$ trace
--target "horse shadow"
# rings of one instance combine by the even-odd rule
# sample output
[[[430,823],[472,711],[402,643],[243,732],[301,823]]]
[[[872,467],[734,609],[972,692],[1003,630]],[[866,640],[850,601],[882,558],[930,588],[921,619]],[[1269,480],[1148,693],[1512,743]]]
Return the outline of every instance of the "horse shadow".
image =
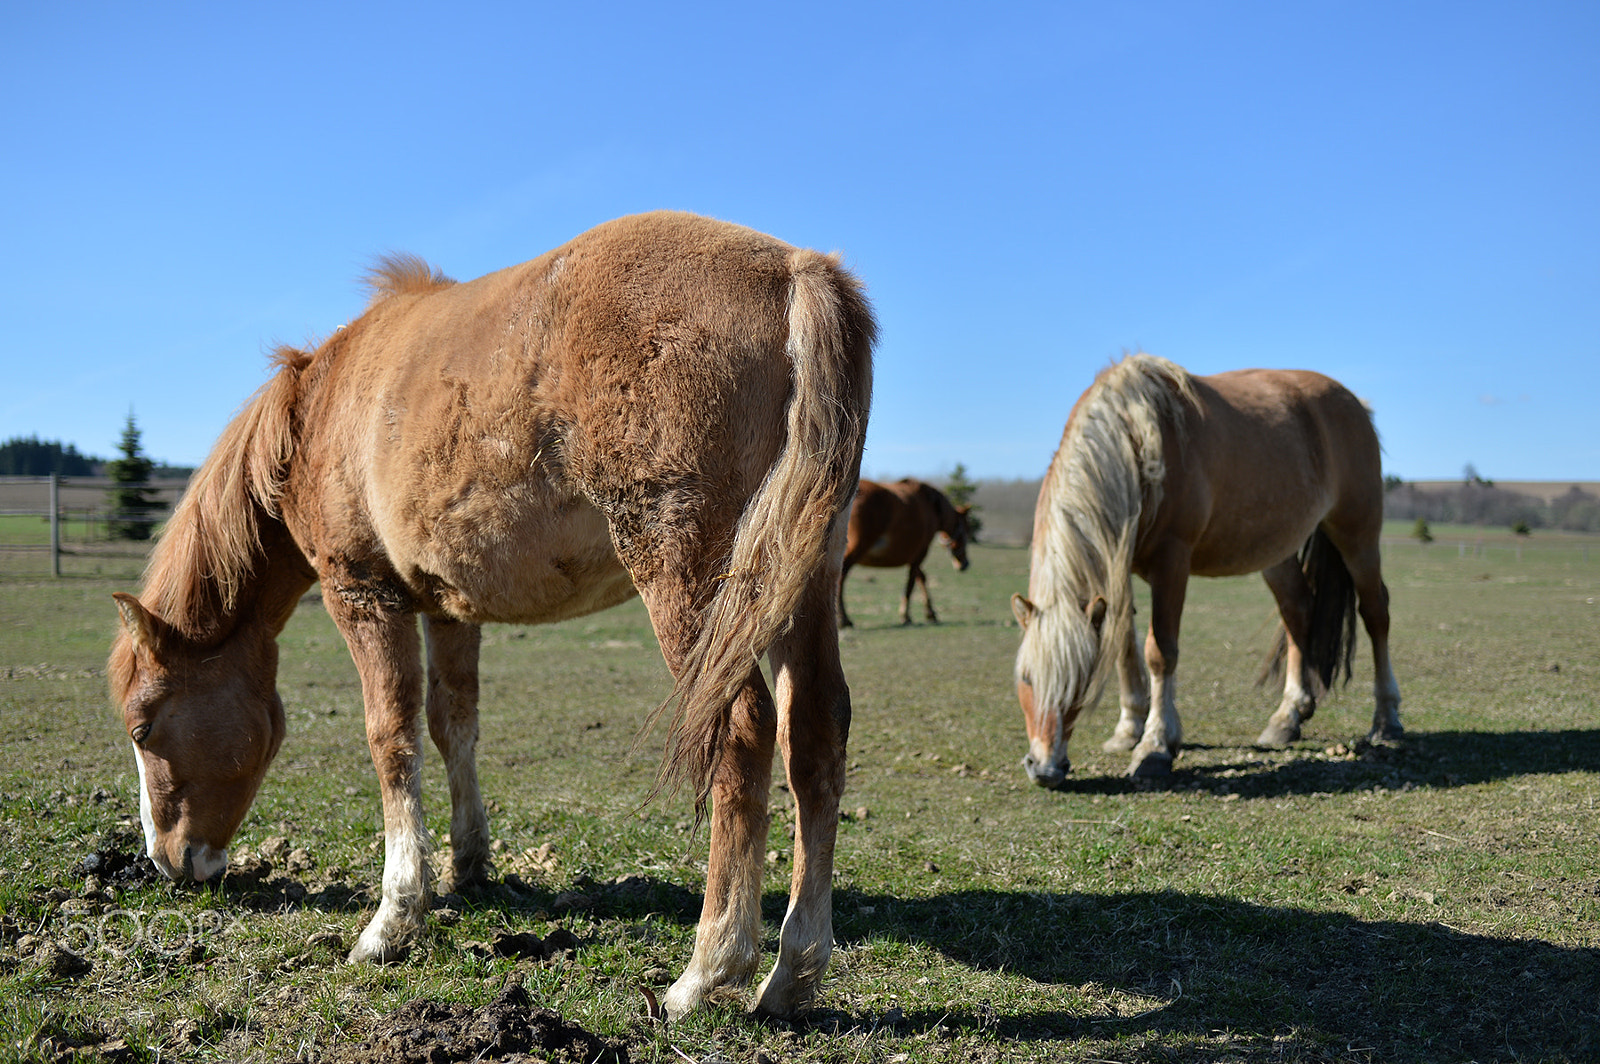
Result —
[[[1238,755],[1195,765],[1180,758],[1165,780],[1134,779],[1124,776],[1069,775],[1058,791],[1076,794],[1120,795],[1155,789],[1181,789],[1246,798],[1271,798],[1378,790],[1441,789],[1491,783],[1527,775],[1557,772],[1600,771],[1600,729],[1505,732],[1453,731],[1408,733],[1402,740],[1369,743],[1365,739],[1331,745],[1332,755],[1307,747],[1304,756],[1276,763],[1265,760],[1251,747],[1224,747],[1185,743],[1186,750],[1233,751]]]
[[[898,1037],[975,1032],[1006,1041],[1029,1042],[1132,1036],[1152,1047],[1228,1034],[1231,1047],[1276,1053],[1275,1059],[1341,1059],[1361,1046],[1360,1059],[1595,1059],[1600,1052],[1600,998],[1595,991],[1600,949],[1468,933],[1437,922],[1379,920],[1175,891],[1109,893],[968,889],[915,899],[846,888],[834,892],[835,940],[839,958],[867,946],[924,947],[971,971],[1021,977],[1052,1004],[1031,1009],[965,992],[953,997],[934,980],[924,996],[887,1010],[855,1011],[822,1005],[794,1026],[849,1035],[891,1030]],[[701,907],[699,895],[653,877],[630,876],[613,883],[574,880],[592,915],[693,925]],[[762,905],[769,932],[779,926],[787,904],[786,894],[768,891]],[[547,907],[558,895],[538,890],[510,908]]]
[[[1364,1045],[1379,1059],[1592,1059],[1600,1050],[1599,950],[1470,934],[1438,923],[1386,922],[1165,890],[1113,894],[967,890],[918,899],[843,890],[835,893],[836,938],[846,950],[873,942],[920,943],[971,969],[1020,976],[1044,988],[1098,986],[1100,1004],[999,1013],[991,1002],[969,998],[919,1003],[914,1012],[857,1016],[823,1009],[809,1023],[868,1031],[887,1024],[902,1034],[967,1029],[1022,1042],[1133,1034],[1155,1041],[1230,1032],[1230,1037],[1297,1058]],[[1108,1005],[1108,989],[1134,998],[1132,1005]]]

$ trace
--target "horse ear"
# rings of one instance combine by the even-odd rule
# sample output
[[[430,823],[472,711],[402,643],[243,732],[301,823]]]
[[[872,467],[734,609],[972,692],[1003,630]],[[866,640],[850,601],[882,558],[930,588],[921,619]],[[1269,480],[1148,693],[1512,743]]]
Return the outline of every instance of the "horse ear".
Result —
[[[1085,606],[1085,612],[1091,626],[1097,635],[1101,633],[1108,607],[1107,600],[1101,596],[1096,596]]]
[[[122,624],[137,651],[143,651],[159,659],[163,644],[167,641],[170,627],[166,622],[146,609],[136,597],[125,593],[113,593]]]
[[[965,518],[970,512],[972,508],[970,504],[956,506],[956,512]]]
[[[1029,600],[1019,593],[1014,593],[1011,599],[1012,610],[1020,626],[1026,628],[1038,611],[1036,606]]]

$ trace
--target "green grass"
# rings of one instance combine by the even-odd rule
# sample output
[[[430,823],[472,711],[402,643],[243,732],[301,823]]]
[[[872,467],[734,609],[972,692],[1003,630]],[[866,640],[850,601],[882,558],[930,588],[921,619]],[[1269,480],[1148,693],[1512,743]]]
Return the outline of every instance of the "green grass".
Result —
[[[482,1004],[518,969],[535,1001],[598,1033],[628,1040],[634,1060],[1026,1060],[1585,1060],[1600,1055],[1600,925],[1595,798],[1600,791],[1600,539],[1442,530],[1424,547],[1396,527],[1385,548],[1407,740],[1394,748],[1365,748],[1371,674],[1364,636],[1354,682],[1319,711],[1294,749],[1264,752],[1250,745],[1277,699],[1251,683],[1273,625],[1269,593],[1257,578],[1194,583],[1186,610],[1178,695],[1188,741],[1170,786],[1137,785],[1123,778],[1127,758],[1098,749],[1115,720],[1111,699],[1073,738],[1073,775],[1062,793],[1034,789],[1017,766],[1026,744],[1010,681],[1017,636],[1006,599],[1026,584],[1027,551],[977,547],[968,573],[931,568],[941,626],[895,624],[902,572],[856,570],[848,588],[855,628],[841,638],[855,709],[835,893],[837,947],[818,1010],[801,1025],[759,1022],[723,1006],[663,1030],[645,1022],[641,988],[677,974],[689,956],[704,876],[705,844],[682,797],[641,805],[655,774],[654,742],[628,756],[640,722],[669,684],[639,603],[559,626],[486,630],[480,760],[501,872],[518,876],[496,894],[452,902],[460,920],[432,925],[405,965],[349,968],[315,936],[332,932],[348,945],[372,911],[381,871],[377,787],[362,735],[358,682],[341,640],[316,602],[304,604],[281,639],[289,737],[234,847],[257,850],[277,836],[310,854],[310,868],[200,892],[147,882],[87,893],[78,862],[108,841],[129,849],[139,840],[134,765],[101,675],[117,580],[0,580],[0,1060],[40,1058],[75,1042],[116,1060],[333,1058],[406,1001],[423,996]],[[505,928],[545,933],[560,925],[582,942],[572,961],[535,963],[480,957],[467,946]],[[766,911],[769,965],[789,870],[787,794],[776,789]],[[67,944],[94,962],[83,976],[51,976],[17,948],[24,933]],[[432,830],[448,832],[447,799],[436,755],[425,783]],[[558,895],[585,893],[590,906],[561,912]]]

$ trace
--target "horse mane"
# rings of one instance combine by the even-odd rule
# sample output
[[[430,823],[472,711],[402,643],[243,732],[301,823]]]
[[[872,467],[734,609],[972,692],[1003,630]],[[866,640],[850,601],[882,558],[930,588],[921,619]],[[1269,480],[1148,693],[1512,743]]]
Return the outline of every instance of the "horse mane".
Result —
[[[392,297],[408,294],[422,294],[454,285],[456,282],[418,256],[407,253],[392,253],[378,257],[362,277],[363,283],[370,293],[368,309]]]
[[[1137,536],[1160,505],[1165,474],[1164,441],[1166,432],[1184,433],[1188,410],[1198,403],[1192,377],[1176,363],[1138,352],[1104,369],[1074,408],[1043,484],[1036,512],[1029,596],[1041,611],[1050,606],[1082,610],[1098,595],[1107,601],[1107,628],[1098,645],[1118,647],[1133,623],[1132,560]],[[1097,671],[1096,688],[1116,654],[1098,654],[1098,661],[1057,662],[1075,673]],[[1087,655],[1090,650],[1061,643],[1051,649],[1062,654]]]
[[[262,559],[261,521],[276,518],[293,445],[292,414],[301,372],[312,360],[308,352],[281,346],[272,357],[277,371],[231,421],[190,483],[155,547],[145,573],[142,600],[147,608],[194,640],[206,642],[226,634],[226,619],[232,616],[246,583]]]

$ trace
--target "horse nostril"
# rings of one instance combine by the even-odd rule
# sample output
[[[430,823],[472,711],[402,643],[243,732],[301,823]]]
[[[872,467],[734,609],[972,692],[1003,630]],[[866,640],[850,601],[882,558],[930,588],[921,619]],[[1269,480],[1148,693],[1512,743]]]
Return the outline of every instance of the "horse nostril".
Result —
[[[1056,766],[1043,763],[1030,753],[1023,758],[1022,764],[1030,780],[1047,789],[1060,789],[1064,783],[1069,770],[1067,766]]]

